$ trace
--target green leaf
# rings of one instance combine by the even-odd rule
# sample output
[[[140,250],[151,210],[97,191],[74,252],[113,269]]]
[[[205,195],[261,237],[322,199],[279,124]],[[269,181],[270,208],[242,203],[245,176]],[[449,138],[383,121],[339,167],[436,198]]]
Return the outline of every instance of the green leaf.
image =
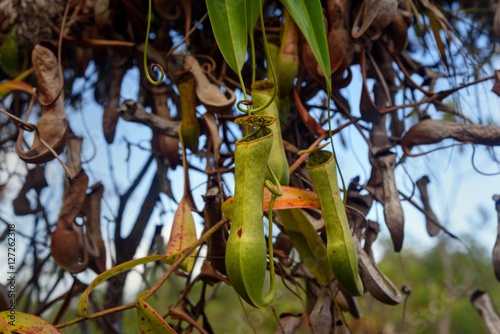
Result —
[[[136,304],[137,314],[137,323],[140,333],[163,334],[177,334],[161,316],[143,299],[148,294],[148,290],[143,292],[138,295]]]
[[[259,0],[247,0],[246,2],[247,28],[248,34],[253,37],[253,31],[256,24],[259,18],[260,13]]]
[[[224,58],[230,67],[239,75],[244,64],[247,50],[247,16],[246,12],[249,7],[247,4],[248,0],[237,1],[233,0],[207,0],[206,4],[214,35],[219,48]]]
[[[20,55],[17,41],[17,37],[13,28],[6,36],[0,48],[0,67],[9,77],[14,78],[20,73],[19,68],[20,67],[19,60]]]
[[[328,93],[331,91],[331,84],[330,80],[331,72],[329,53],[325,26],[323,17],[323,13],[320,0],[281,0],[306,39],[325,77]]]
[[[88,317],[87,311],[88,309],[88,299],[91,292],[94,289],[100,284],[110,278],[125,271],[129,270],[139,265],[152,262],[158,261],[163,259],[165,257],[162,255],[153,255],[129,261],[116,266],[111,269],[104,272],[96,277],[82,295],[80,299],[78,304],[77,311],[80,316]]]
[[[2,333],[6,334],[14,331],[18,333],[37,334],[63,334],[51,324],[45,320],[37,316],[29,314],[16,311],[14,320],[10,312],[11,311],[4,311],[0,313],[0,319],[3,319],[2,323],[5,321],[9,326],[9,331],[2,330]],[[0,325],[1,330],[3,326]]]
[[[333,278],[333,273],[328,259],[326,247],[317,232],[301,209],[291,209],[287,210],[280,210],[278,213],[285,229],[294,247],[299,254],[301,259],[322,286],[329,286]]]

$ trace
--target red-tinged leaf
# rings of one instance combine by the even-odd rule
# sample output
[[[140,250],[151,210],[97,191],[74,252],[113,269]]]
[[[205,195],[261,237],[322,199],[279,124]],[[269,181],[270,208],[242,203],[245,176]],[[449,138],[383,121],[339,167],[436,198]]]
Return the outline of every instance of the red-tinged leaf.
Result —
[[[184,196],[175,214],[169,241],[166,250],[164,263],[172,265],[181,254],[184,250],[189,247],[197,241],[196,231],[191,209]],[[192,270],[195,260],[193,256],[188,256],[179,266],[179,268],[187,272]]]
[[[137,314],[137,324],[140,333],[163,334],[177,334],[161,316],[144,300],[144,296],[149,292],[145,291],[138,295],[136,304]]]
[[[316,192],[287,186],[282,186],[283,194],[281,197],[277,197],[274,204],[273,210],[280,210],[298,208],[320,208],[320,204]],[[234,196],[224,202],[222,206],[222,211],[226,217],[232,216]],[[271,194],[267,188],[264,188],[264,201],[263,210],[267,211],[269,207],[269,203],[271,198]]]
[[[95,278],[89,286],[82,295],[80,299],[78,304],[77,311],[80,316],[88,317],[87,311],[88,309],[88,300],[90,292],[96,287],[103,282],[112,277],[116,275],[131,269],[139,265],[161,260],[165,257],[162,255],[153,255],[129,261],[116,266],[111,269],[104,272]]]
[[[321,125],[310,115],[308,111],[304,106],[301,101],[295,86],[293,88],[293,94],[297,108],[302,119],[310,131],[314,134],[318,136],[323,133],[328,131],[324,129],[323,129]]]
[[[1,333],[6,334],[11,334],[11,332],[8,324],[6,320],[0,317],[0,329]]]
[[[47,321],[37,316],[30,314],[19,312],[16,311],[15,316],[11,315],[9,311],[4,311],[0,313],[0,318],[3,320],[2,323],[5,322],[9,325],[9,331],[5,332],[2,330],[3,334],[11,333],[12,330],[18,333],[35,334],[63,334]]]
[[[0,96],[3,98],[8,94],[13,91],[16,90],[25,92],[31,94],[33,93],[33,86],[30,85],[22,81],[14,80],[11,80],[0,83]]]

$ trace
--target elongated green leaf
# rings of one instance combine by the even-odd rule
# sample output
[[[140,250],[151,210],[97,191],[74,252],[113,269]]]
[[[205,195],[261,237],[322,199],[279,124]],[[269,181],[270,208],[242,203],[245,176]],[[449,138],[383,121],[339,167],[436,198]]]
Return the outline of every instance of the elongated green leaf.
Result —
[[[301,209],[290,209],[288,210],[280,210],[278,213],[285,229],[294,247],[299,254],[301,259],[321,285],[328,286],[333,278],[333,273],[328,259],[326,247],[315,229]]]
[[[259,18],[260,13],[259,0],[247,0],[246,2],[247,28],[249,35],[253,35],[253,31],[256,24]]]
[[[82,295],[79,301],[77,309],[78,314],[85,317],[89,315],[87,314],[88,304],[88,298],[92,290],[100,284],[106,280],[116,275],[140,265],[151,262],[158,261],[165,257],[162,255],[155,255],[142,258],[136,259],[126,262],[114,267],[111,269],[104,272],[95,278],[89,286]]]
[[[20,312],[16,311],[15,315],[11,315],[10,311],[4,311],[0,313],[0,318],[6,322],[9,327],[9,331],[2,331],[3,334],[11,333],[12,330],[18,333],[35,334],[63,334],[51,324],[45,320],[37,316],[30,314]],[[2,328],[0,324],[0,329]]]
[[[143,299],[149,291],[144,291],[138,295],[136,304],[137,314],[137,323],[140,333],[163,334],[177,334],[161,316]]]
[[[320,0],[281,0],[306,39],[325,77],[328,92],[331,92],[331,84],[330,80],[331,72],[329,53],[327,39],[326,31],[324,23],[323,14]]]
[[[249,7],[246,0],[207,0],[206,4],[214,35],[219,48],[224,58],[230,67],[239,75],[245,60],[247,49],[247,16],[246,12]]]

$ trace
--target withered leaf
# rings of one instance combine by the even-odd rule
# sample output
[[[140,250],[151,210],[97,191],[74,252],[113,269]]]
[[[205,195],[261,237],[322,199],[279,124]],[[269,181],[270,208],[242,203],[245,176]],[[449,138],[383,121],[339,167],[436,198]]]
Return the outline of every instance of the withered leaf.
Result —
[[[495,334],[499,334],[500,324],[500,317],[496,313],[493,307],[490,295],[483,291],[479,290],[475,290],[471,295],[470,300],[475,309],[479,312],[484,324],[488,331],[488,333]]]
[[[441,231],[440,227],[435,224],[434,221],[438,222],[437,218],[430,205],[428,193],[427,188],[427,184],[430,182],[428,176],[424,176],[416,182],[416,184],[419,190],[422,203],[427,214],[426,217],[426,225],[427,231],[430,236],[435,236]]]
[[[38,130],[35,134],[32,146],[25,152],[22,147],[24,130],[20,129],[16,144],[16,152],[21,159],[28,163],[44,163],[56,158],[51,151],[41,143],[40,138],[57,153],[60,154],[63,150],[65,146],[68,124],[65,112],[64,97],[62,92],[53,104],[46,106],[42,106],[42,113],[37,125]],[[32,56],[32,60],[37,79],[39,96],[43,101],[47,103],[54,100],[58,95],[61,84],[58,71],[57,60],[52,51],[45,47],[38,45],[33,49]]]
[[[331,313],[332,298],[328,289],[322,288],[321,292],[310,314],[310,318],[311,326],[313,326],[317,334],[330,334],[332,329],[332,311]]]
[[[415,156],[410,151],[413,146],[438,143],[447,138],[451,138],[461,142],[467,142],[475,144],[494,146],[500,145],[500,127],[494,126],[489,126],[474,124],[462,124],[449,121],[441,120],[426,119],[421,121],[412,127],[410,129],[401,140],[401,146],[406,155],[411,156]]]
[[[399,197],[399,193],[396,187],[395,180],[394,171],[396,164],[395,160],[396,154],[388,152],[387,154],[382,154],[375,158],[378,167],[382,175],[383,195],[383,199],[384,217],[392,239],[395,251],[397,252],[401,251],[404,238],[404,214]]]
[[[15,215],[25,215],[35,213],[41,209],[39,204],[35,209],[31,209],[31,205],[30,202],[26,196],[29,190],[34,189],[39,197],[42,189],[48,185],[44,173],[44,165],[36,165],[35,168],[29,170],[24,183],[17,197],[13,201],[13,207]]]
[[[274,334],[293,334],[299,328],[303,321],[303,318],[301,314],[296,315],[294,314],[281,314],[280,317],[279,323],[276,328]]]

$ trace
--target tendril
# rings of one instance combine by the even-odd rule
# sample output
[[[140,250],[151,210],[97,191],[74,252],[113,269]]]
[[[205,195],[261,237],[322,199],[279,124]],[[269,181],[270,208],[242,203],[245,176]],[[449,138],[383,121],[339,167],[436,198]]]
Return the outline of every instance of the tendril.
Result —
[[[271,70],[274,87],[272,96],[270,100],[264,105],[258,108],[250,110],[246,109],[240,107],[240,104],[251,105],[252,102],[248,100],[240,100],[236,105],[238,110],[244,113],[252,114],[263,110],[267,108],[274,100],[276,96],[277,89],[276,88],[276,76],[274,68],[272,63],[265,32],[264,20],[263,19],[264,17],[262,7],[262,0],[259,0],[260,14],[260,19],[262,34],[263,36],[265,53],[268,61],[267,62],[269,65]],[[242,83],[241,73],[240,75],[240,80]]]
[[[161,74],[161,75],[158,81],[154,81],[151,77],[147,68],[147,52],[151,20],[151,0],[149,0],[148,19],[147,29],[146,36],[144,51],[144,69],[146,77],[149,82],[154,85],[158,85],[163,81],[164,75],[164,70],[161,65],[157,64],[156,63],[151,66],[152,72],[156,69],[160,70]]]
[[[281,185],[279,181],[274,173],[268,163],[267,168],[273,179],[274,184],[269,180],[265,180],[265,184],[266,188],[270,191],[273,196],[277,196],[278,197],[282,196],[283,192]],[[276,185],[278,189],[275,188]]]

